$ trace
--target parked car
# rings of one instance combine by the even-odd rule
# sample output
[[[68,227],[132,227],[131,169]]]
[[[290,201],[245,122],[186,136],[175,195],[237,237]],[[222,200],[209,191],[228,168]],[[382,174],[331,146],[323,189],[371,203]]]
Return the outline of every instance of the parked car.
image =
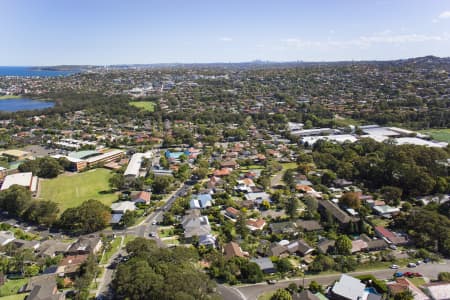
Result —
[[[402,277],[404,274],[401,272],[396,272],[395,274],[394,272],[394,277]]]
[[[271,284],[276,284],[277,281],[275,279],[271,279],[266,281],[268,282],[266,283]]]
[[[427,263],[431,262],[431,259],[430,258],[426,258],[422,261],[425,263]]]
[[[399,269],[399,266],[395,264],[394,264],[389,267],[392,269]]]
[[[416,263],[410,262],[409,264],[408,262],[408,267],[411,268],[413,268],[417,266]]]

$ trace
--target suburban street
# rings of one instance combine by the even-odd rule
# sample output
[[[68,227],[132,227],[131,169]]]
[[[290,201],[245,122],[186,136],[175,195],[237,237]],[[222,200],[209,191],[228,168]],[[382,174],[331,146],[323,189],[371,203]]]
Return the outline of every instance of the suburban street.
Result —
[[[255,300],[263,293],[280,288],[286,288],[290,283],[294,283],[303,285],[303,278],[297,278],[295,279],[283,280],[276,283],[277,284],[270,285],[264,282],[262,283],[232,287],[220,287],[219,291],[225,300],[239,299],[248,300]],[[371,274],[380,279],[390,279],[395,272],[399,271],[403,272],[410,271],[418,272],[429,278],[436,278],[439,272],[448,272],[450,269],[450,260],[445,260],[439,263],[434,263],[422,264],[414,268],[401,268],[397,270],[388,269],[372,270],[353,272],[347,273],[353,276],[365,274]],[[342,274],[328,274],[330,275],[305,276],[304,283],[307,287],[311,281],[314,280],[322,285],[330,285],[339,278]]]
[[[134,235],[138,237],[143,237],[150,238],[156,241],[157,245],[161,248],[167,246],[157,237],[149,237],[151,232],[157,232],[158,226],[156,223],[161,222],[163,217],[163,213],[169,210],[177,198],[181,195],[187,192],[190,186],[184,183],[183,185],[171,193],[168,197],[167,201],[156,211],[152,213],[144,220],[139,224],[133,227],[121,230],[117,230],[104,232],[106,234],[114,234],[122,237],[122,240],[120,250],[112,255],[108,262],[102,266],[104,270],[102,277],[97,279],[99,284],[96,294],[96,299],[109,299],[109,286],[113,278],[114,270],[111,266],[119,255],[125,256],[126,254],[124,239],[128,235]]]

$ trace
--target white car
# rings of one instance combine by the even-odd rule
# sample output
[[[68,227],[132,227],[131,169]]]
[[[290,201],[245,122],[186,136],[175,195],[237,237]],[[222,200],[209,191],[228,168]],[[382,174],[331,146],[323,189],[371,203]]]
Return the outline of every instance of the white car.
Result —
[[[399,266],[395,264],[394,264],[389,267],[392,269],[399,269]]]
[[[416,263],[411,263],[413,262],[409,263],[408,262],[408,267],[411,268],[413,268],[417,266]]]

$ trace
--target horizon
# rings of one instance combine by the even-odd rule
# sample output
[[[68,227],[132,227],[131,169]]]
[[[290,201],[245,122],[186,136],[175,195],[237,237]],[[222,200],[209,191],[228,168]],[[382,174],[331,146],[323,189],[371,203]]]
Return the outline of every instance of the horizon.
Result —
[[[156,0],[150,1],[136,0],[124,2],[117,0],[79,1],[75,2],[44,0],[38,2],[23,0],[0,0],[0,11],[4,12],[0,21],[0,35],[6,43],[0,49],[0,65],[11,66],[102,65],[236,63],[253,61],[290,62],[297,61],[308,62],[365,61],[393,60],[432,55],[440,57],[450,57],[450,1],[439,1],[401,0],[393,2],[383,0],[371,1],[351,0],[337,3],[330,0],[322,0],[313,2],[288,0],[280,3],[268,0],[230,1],[217,3],[201,0],[190,3],[180,0],[174,0],[170,2]]]
[[[243,61],[227,62],[223,61],[211,62],[168,62],[162,63],[158,62],[152,63],[121,63],[105,65],[101,64],[70,64],[48,65],[0,65],[0,67],[36,68],[47,67],[104,67],[127,66],[137,66],[170,65],[202,65],[225,64],[255,64],[259,63],[268,64],[283,64],[296,63],[300,64],[303,63],[307,64],[324,63],[332,63],[371,62],[385,62],[407,60],[414,59],[418,59],[422,58],[431,57],[439,59],[450,59],[450,56],[438,56],[431,54],[429,55],[410,57],[387,59],[373,59],[351,60],[333,60],[311,61],[298,60],[294,61],[283,61],[261,60],[257,59],[248,61]]]

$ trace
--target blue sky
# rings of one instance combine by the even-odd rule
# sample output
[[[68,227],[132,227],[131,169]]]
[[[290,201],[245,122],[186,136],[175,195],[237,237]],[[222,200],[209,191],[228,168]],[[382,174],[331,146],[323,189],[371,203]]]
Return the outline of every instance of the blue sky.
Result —
[[[319,0],[221,0],[120,0],[0,0],[0,65],[115,64],[191,62],[234,62],[255,60],[290,61],[300,60],[307,61],[358,60],[371,59],[393,59],[429,55],[450,56],[450,0],[337,0],[333,1]]]

